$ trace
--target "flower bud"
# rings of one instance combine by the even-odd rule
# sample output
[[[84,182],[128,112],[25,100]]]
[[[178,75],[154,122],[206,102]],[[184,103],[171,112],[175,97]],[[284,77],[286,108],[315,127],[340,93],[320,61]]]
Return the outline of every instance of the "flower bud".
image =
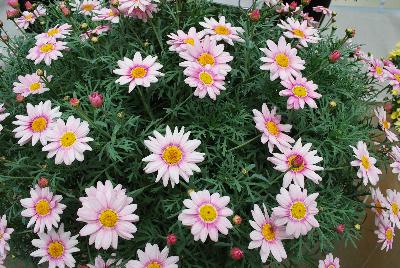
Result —
[[[19,7],[19,3],[18,0],[7,0],[7,4],[11,7],[13,8],[17,8]]]
[[[384,108],[388,113],[392,113],[391,112],[393,108],[393,106],[391,102],[387,102],[388,103],[385,103]]]
[[[353,38],[355,35],[355,31],[356,33],[355,29],[349,28],[348,27],[345,31],[347,37],[349,38]]]
[[[354,226],[356,230],[360,230],[361,228],[360,224],[357,224]]]
[[[261,14],[259,9],[255,9],[249,13],[249,16],[250,20],[256,22],[260,20],[260,18]]]
[[[311,2],[311,0],[303,0],[301,1],[302,5],[304,5],[305,6],[310,4]]]
[[[235,215],[232,220],[235,225],[240,225],[242,223],[242,219],[239,215]]]
[[[123,118],[124,116],[124,112],[118,112],[117,115],[118,118]]]
[[[243,258],[244,254],[242,250],[238,247],[235,247],[230,250],[230,255],[233,260],[241,260]]]
[[[194,189],[189,189],[187,192],[188,196],[189,195],[193,192],[194,192]]]
[[[329,56],[329,61],[332,63],[334,63],[338,61],[341,57],[341,52],[337,50],[336,50],[332,52],[331,53]]]
[[[6,35],[2,35],[1,37],[2,41],[6,43],[7,42],[9,41],[9,37]]]
[[[36,73],[38,76],[43,76],[44,75],[44,71],[42,69],[38,69],[37,68]]]
[[[25,98],[22,94],[16,94],[16,101],[19,103],[23,102]]]
[[[64,2],[61,2],[59,5],[59,7],[64,16],[68,16],[70,14],[70,10],[66,5]]]
[[[296,1],[292,1],[289,5],[289,6],[291,10],[296,10],[296,9],[298,5]]]
[[[25,5],[24,3],[26,10],[31,11],[33,7],[31,3],[28,1],[26,3],[25,1]]]
[[[70,99],[69,102],[71,106],[76,107],[78,106],[80,102],[78,98],[74,97]]]
[[[172,234],[168,234],[167,239],[167,244],[168,246],[172,246],[172,245],[176,244],[177,240],[177,238],[175,234],[171,233]]]
[[[345,230],[345,224],[339,224],[336,228],[336,232],[340,234],[343,234]]]
[[[333,100],[329,102],[329,106],[332,108],[335,108],[337,105],[336,101]]]
[[[93,36],[92,38],[91,36],[91,40],[93,43],[97,43],[98,41],[99,40],[97,36]]]
[[[337,14],[334,10],[332,13],[332,17],[338,16],[337,15]]]
[[[88,28],[88,24],[86,23],[82,23],[80,27],[83,29],[87,29]]]
[[[40,177],[38,181],[38,184],[40,188],[44,188],[48,186],[48,179],[44,177]]]
[[[13,19],[19,17],[20,13],[19,10],[15,9],[10,9],[6,11],[7,19]]]
[[[96,92],[92,92],[88,97],[90,104],[91,102],[92,107],[97,108],[101,107],[103,103],[104,99],[102,94],[98,92],[94,91]]]

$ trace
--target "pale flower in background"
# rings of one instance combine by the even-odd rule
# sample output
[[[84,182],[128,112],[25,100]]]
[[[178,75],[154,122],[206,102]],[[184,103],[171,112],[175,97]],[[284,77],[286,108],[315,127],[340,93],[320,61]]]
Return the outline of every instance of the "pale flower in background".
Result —
[[[379,175],[383,173],[375,166],[376,162],[377,162],[375,158],[370,156],[368,151],[367,146],[362,140],[357,143],[357,148],[350,146],[353,150],[356,160],[351,161],[351,166],[359,167],[357,174],[358,178],[363,179],[363,185],[367,185],[369,181],[372,185],[376,185],[379,180]]]

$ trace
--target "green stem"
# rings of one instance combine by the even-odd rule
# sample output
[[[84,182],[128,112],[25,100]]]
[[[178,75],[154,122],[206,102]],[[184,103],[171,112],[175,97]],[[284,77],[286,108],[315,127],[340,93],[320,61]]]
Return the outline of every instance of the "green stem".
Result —
[[[250,143],[257,139],[262,135],[260,134],[255,137],[235,147],[228,150],[229,151],[233,151],[245,146]]]
[[[152,25],[152,28],[155,34],[159,44],[161,48],[162,52],[164,52],[164,48],[163,43],[161,37],[154,24],[152,20],[150,20],[150,24]]]
[[[143,95],[141,90],[139,89],[138,88],[139,95],[142,102],[147,113],[151,119],[151,120],[155,120],[155,119],[150,108],[148,103],[145,99]]]
[[[101,133],[106,137],[110,139],[111,139],[111,136],[107,132],[102,129],[98,127],[97,126],[88,116],[80,107],[76,108],[74,107],[70,107],[73,109],[78,113],[78,115],[85,119],[90,125],[94,127]]]

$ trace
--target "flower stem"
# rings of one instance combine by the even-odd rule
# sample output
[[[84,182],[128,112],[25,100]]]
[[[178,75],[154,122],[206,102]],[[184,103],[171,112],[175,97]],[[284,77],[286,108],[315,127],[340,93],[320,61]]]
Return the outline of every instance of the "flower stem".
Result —
[[[151,119],[152,120],[154,120],[155,119],[153,115],[149,105],[147,101],[145,99],[141,90],[139,89],[138,88],[139,95],[142,102],[147,113]]]
[[[229,151],[233,151],[245,146],[246,145],[252,142],[257,139],[262,135],[260,134],[255,137],[235,147],[228,150]]]
[[[92,126],[106,137],[110,139],[111,139],[111,136],[107,132],[102,129],[98,127],[94,124],[93,120],[91,120],[88,116],[80,107],[76,108],[72,107],[78,114],[80,116],[83,118]]]

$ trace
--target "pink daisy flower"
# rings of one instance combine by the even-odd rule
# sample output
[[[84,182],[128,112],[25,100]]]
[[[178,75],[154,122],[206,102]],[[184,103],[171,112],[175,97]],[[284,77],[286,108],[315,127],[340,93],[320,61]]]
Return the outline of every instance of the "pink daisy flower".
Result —
[[[0,103],[0,123],[3,121],[4,121],[6,117],[7,117],[11,114],[8,113],[5,113],[4,103]],[[1,124],[0,125],[0,132],[2,131],[3,127]]]
[[[194,46],[187,47],[187,50],[180,52],[178,55],[186,61],[180,63],[179,65],[183,67],[189,67],[195,64],[200,64],[203,66],[210,65],[218,69],[220,74],[225,76],[229,72],[231,71],[231,67],[227,63],[233,60],[233,57],[229,53],[224,51],[224,44],[217,44],[217,40],[211,40],[209,36],[205,36],[203,40],[199,43],[195,43]]]
[[[200,98],[204,98],[207,94],[212,100],[216,100],[216,96],[220,95],[220,91],[226,89],[224,85],[225,83],[225,76],[218,73],[218,70],[210,65],[203,66],[199,64],[194,64],[184,70],[184,74],[189,77],[185,78],[185,83],[192,87],[196,88],[194,95]]]
[[[36,17],[33,13],[28,11],[24,11],[20,17],[15,20],[18,26],[19,27],[23,29],[27,29],[30,25],[34,24]]]
[[[381,250],[386,249],[386,252],[392,249],[393,243],[393,239],[395,235],[395,230],[391,223],[387,217],[386,217],[380,221],[377,225],[378,229],[373,232],[378,236],[378,243],[382,243],[382,245]]]
[[[384,132],[387,138],[390,142],[394,142],[399,140],[395,133],[394,134],[391,130],[390,132],[391,123],[387,121],[386,114],[384,107],[379,107],[374,110],[375,114],[378,119],[380,130],[381,128]]]
[[[308,143],[303,146],[300,138],[296,142],[292,148],[284,147],[281,148],[282,154],[278,153],[273,153],[273,157],[268,157],[267,160],[271,161],[275,165],[274,169],[285,173],[283,180],[283,187],[286,188],[290,185],[292,181],[297,185],[304,189],[304,177],[308,178],[315,183],[317,184],[323,179],[314,171],[320,171],[324,169],[322,167],[315,165],[324,159],[316,155],[317,151],[316,150],[310,151],[312,144]]]
[[[31,141],[33,147],[39,140],[43,146],[47,144],[49,132],[52,128],[56,120],[61,116],[61,112],[59,112],[60,107],[56,107],[52,109],[50,99],[44,102],[41,102],[37,105],[33,106],[29,102],[26,107],[27,111],[27,115],[17,115],[15,118],[19,120],[13,122],[13,124],[18,126],[12,131],[15,132],[15,138],[19,138],[18,144],[23,145]]]
[[[340,258],[335,257],[335,259],[331,253],[329,253],[328,255],[327,253],[325,260],[321,260],[320,259],[318,268],[340,268],[339,259]]]
[[[14,229],[12,228],[7,228],[7,222],[6,215],[3,215],[0,220],[0,257],[5,257],[10,249],[9,245],[7,241],[10,240],[10,236],[14,231]]]
[[[204,18],[204,22],[198,23],[205,28],[204,30],[205,34],[209,34],[211,39],[214,40],[219,41],[223,40],[230,45],[234,45],[234,42],[245,42],[239,35],[244,34],[244,29],[240,27],[232,27],[231,23],[226,23],[224,16],[221,16],[218,21],[213,18]]]
[[[260,248],[260,255],[263,263],[265,263],[271,253],[274,258],[279,262],[288,257],[281,241],[289,238],[285,231],[285,227],[276,225],[274,216],[270,217],[266,208],[263,203],[263,213],[259,206],[255,204],[254,208],[251,212],[254,219],[249,221],[254,230],[250,234],[251,241],[248,247],[250,249]]]
[[[122,10],[127,10],[128,13],[130,13],[135,9],[139,9],[143,11],[145,11],[147,6],[151,4],[153,2],[160,2],[157,0],[119,0],[119,9]]]
[[[261,51],[265,53],[265,57],[261,57],[261,61],[265,63],[259,67],[262,70],[270,70],[270,80],[273,81],[280,77],[280,79],[285,80],[292,76],[300,76],[301,72],[304,68],[305,61],[300,58],[297,54],[297,48],[291,48],[290,43],[286,43],[285,37],[281,36],[277,45],[271,40],[267,40],[267,44],[268,48],[260,48]]]
[[[159,70],[164,66],[157,62],[156,63],[157,57],[147,56],[144,60],[139,52],[136,52],[132,60],[128,58],[124,57],[124,59],[118,61],[118,65],[120,69],[113,70],[114,73],[121,76],[116,82],[121,85],[129,84],[129,93],[137,86],[150,87],[151,83],[154,83],[158,81],[157,77],[164,76]]]
[[[133,9],[131,12],[128,12],[129,9],[122,10],[122,11],[126,16],[141,20],[146,23],[149,18],[153,18],[153,13],[157,13],[158,12],[158,8],[156,4],[151,3],[148,5],[146,5],[145,10],[138,8]]]
[[[95,258],[95,262],[94,265],[88,264],[87,263],[88,268],[109,268],[114,267],[113,264],[116,265],[115,268],[118,268],[121,262],[121,260],[115,264],[115,260],[113,259],[109,259],[106,261],[103,260],[103,259],[100,255]]]
[[[150,136],[144,142],[145,146],[150,150],[152,154],[142,159],[143,162],[148,162],[144,170],[147,174],[158,171],[156,182],[163,180],[163,184],[166,188],[170,180],[172,187],[179,183],[179,177],[181,177],[187,182],[189,182],[189,177],[195,172],[200,172],[200,168],[196,165],[204,160],[204,153],[200,153],[195,151],[202,142],[199,140],[189,140],[190,131],[185,133],[183,126],[179,132],[177,127],[175,127],[173,134],[169,126],[167,126],[165,136],[161,135],[157,130],[153,132],[154,137]]]
[[[309,81],[305,78],[298,76],[294,78],[290,75],[287,80],[281,81],[281,84],[286,88],[278,93],[281,96],[288,96],[287,105],[287,109],[293,109],[297,110],[301,108],[302,110],[305,106],[305,104],[312,108],[318,108],[317,103],[316,105],[315,99],[318,99],[322,97],[322,95],[316,92],[318,85],[314,84],[312,80]]]
[[[297,14],[299,10],[300,12],[300,8],[298,5],[297,7],[293,9],[288,3],[280,3],[280,5],[277,5],[275,8],[277,13],[287,13],[291,12],[293,14]],[[281,2],[280,0],[279,2]]]
[[[96,249],[102,248],[106,250],[110,247],[117,249],[119,237],[129,240],[133,238],[133,234],[138,230],[133,223],[138,221],[140,217],[133,213],[137,210],[137,204],[132,204],[133,198],[127,196],[126,191],[119,183],[115,188],[108,179],[104,184],[101,182],[97,182],[97,187],[91,187],[85,189],[87,196],[79,198],[83,206],[77,210],[78,217],[77,221],[85,222],[86,224],[80,231],[81,236],[89,236],[89,245],[95,244]]]
[[[276,114],[276,106],[270,111],[267,105],[263,103],[261,112],[253,108],[253,112],[254,116],[253,119],[256,124],[257,129],[262,132],[261,141],[263,144],[268,143],[269,152],[272,153],[275,145],[279,148],[284,147],[291,147],[290,143],[294,143],[295,140],[283,132],[290,132],[292,126],[289,124],[281,124],[281,115]]]
[[[392,223],[398,227],[396,228],[400,228],[400,193],[395,190],[389,189],[387,189],[386,194],[386,203],[385,207],[388,208],[389,218]]]
[[[110,8],[103,8],[99,10],[95,10],[94,13],[97,15],[92,18],[93,21],[109,21],[112,23],[119,23],[119,10],[113,7]]]
[[[369,76],[376,78],[378,81],[382,82],[385,80],[386,76],[386,71],[383,61],[379,59],[373,58],[372,58],[369,63],[370,63],[369,70]]]
[[[85,159],[83,153],[88,150],[91,151],[92,149],[87,143],[94,140],[87,136],[89,132],[89,125],[86,121],[82,121],[78,118],[74,118],[73,116],[69,116],[66,123],[62,119],[58,119],[54,125],[54,126],[49,132],[48,136],[48,140],[50,143],[43,147],[41,151],[48,151],[47,157],[51,158],[55,156],[55,164],[60,164],[64,162],[66,165],[70,165],[75,159],[81,162]]]
[[[389,83],[391,85],[396,89],[396,88],[400,88],[400,69],[396,69],[398,68],[391,66],[393,67],[388,67],[385,69],[389,72],[387,72]]]
[[[229,196],[225,196],[221,197],[219,193],[209,194],[211,193],[207,190],[196,192],[191,192],[190,195],[191,199],[185,199],[183,203],[186,207],[177,218],[186,226],[191,226],[191,232],[193,235],[195,241],[201,240],[204,243],[209,235],[211,241],[218,242],[218,233],[220,232],[225,235],[227,235],[229,229],[233,228],[232,223],[226,218],[233,214],[232,210],[226,207],[230,200]]]
[[[315,6],[314,8],[313,6],[313,11],[317,12],[318,13],[323,13],[325,15],[331,16],[333,13],[334,12],[330,9],[323,6]]]
[[[36,17],[36,18],[42,16],[46,15],[47,14],[47,10],[46,9],[43,5],[39,4],[33,12]]]
[[[318,43],[318,42],[320,38],[319,37],[318,30],[312,27],[308,26],[308,21],[304,20],[300,23],[299,21],[289,17],[286,21],[281,20],[281,24],[277,24],[281,29],[286,30],[283,34],[288,38],[291,39],[298,39],[300,43],[303,47],[308,47],[308,43]]]
[[[126,264],[126,268],[178,268],[177,264],[179,260],[179,256],[168,256],[170,250],[166,247],[160,252],[158,245],[154,244],[147,243],[144,251],[140,250],[137,251],[137,255],[140,260],[131,260]]]
[[[39,40],[43,42],[55,41],[57,39],[63,39],[70,35],[71,28],[72,26],[66,23],[61,25],[57,25],[54,27],[49,29],[48,31],[35,36],[35,39]]]
[[[193,46],[196,44],[194,43],[199,43],[202,38],[203,38],[205,33],[203,31],[199,32],[198,33],[195,27],[191,27],[188,32],[188,33],[183,32],[182,30],[178,30],[177,33],[172,33],[168,35],[169,40],[167,42],[168,45],[170,45],[169,50],[171,51],[175,51],[178,53],[184,51],[186,51],[188,46]]]
[[[371,209],[375,214],[375,225],[378,225],[379,221],[381,221],[387,214],[386,210],[387,208],[387,201],[385,197],[383,195],[378,187],[375,189],[371,187],[370,189],[371,193],[372,202],[371,203],[372,208]]]
[[[52,60],[56,60],[60,57],[64,57],[60,51],[64,50],[68,47],[66,47],[66,42],[57,41],[53,40],[47,41],[42,40],[38,40],[35,46],[29,50],[29,53],[26,58],[34,61],[35,65],[40,63],[40,62],[44,61],[46,65],[50,65],[52,61]]]
[[[351,166],[359,167],[357,174],[358,178],[363,178],[364,185],[367,185],[369,180],[372,185],[376,185],[379,180],[379,174],[383,174],[379,169],[375,167],[376,159],[370,156],[365,143],[360,140],[357,144],[357,148],[350,146],[353,150],[356,160],[351,162]]]
[[[38,233],[39,239],[32,239],[32,245],[38,248],[38,249],[30,254],[32,256],[41,258],[38,264],[41,264],[45,262],[49,262],[48,266],[53,268],[58,267],[62,268],[66,266],[71,268],[75,266],[75,260],[72,255],[74,253],[80,251],[76,246],[78,243],[77,236],[79,235],[71,236],[71,232],[64,232],[64,227],[62,223],[58,231],[52,230],[48,231],[48,233]]]
[[[71,10],[73,11],[77,11],[81,14],[86,15],[91,15],[93,14],[95,10],[99,10],[101,8],[101,4],[100,1],[94,0],[85,0],[81,1],[79,0],[75,0],[75,2],[71,2],[70,5],[72,6]]]
[[[99,36],[105,34],[111,30],[111,26],[109,25],[100,25],[92,29],[91,29],[81,34],[80,36],[82,40],[86,40],[93,36]]]
[[[390,163],[390,167],[392,167],[392,173],[394,174],[398,174],[398,179],[400,182],[400,147],[396,145],[392,147],[391,156],[394,161],[391,165]]]
[[[17,94],[21,94],[22,96],[26,97],[32,94],[40,94],[50,90],[46,86],[44,79],[36,74],[37,73],[31,73],[33,74],[28,74],[24,76],[18,76],[18,82],[14,82],[13,85],[13,92]],[[48,76],[46,77],[47,81],[51,81],[52,77],[53,76]]]
[[[43,233],[46,227],[48,231],[52,230],[53,226],[57,228],[60,221],[60,216],[63,212],[66,206],[59,202],[63,199],[61,195],[54,195],[48,187],[42,188],[41,189],[37,184],[33,190],[31,187],[30,193],[31,197],[20,200],[21,205],[25,208],[21,213],[22,216],[30,219],[28,223],[27,228],[35,224],[34,229],[34,233]]]

